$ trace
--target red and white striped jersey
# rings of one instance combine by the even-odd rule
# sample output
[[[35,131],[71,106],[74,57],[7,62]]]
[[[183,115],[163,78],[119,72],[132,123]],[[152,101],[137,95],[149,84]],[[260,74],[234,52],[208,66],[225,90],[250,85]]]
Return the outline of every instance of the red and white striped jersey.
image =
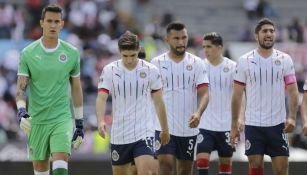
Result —
[[[231,100],[233,83],[233,79],[236,63],[228,58],[224,57],[222,62],[217,65],[213,65],[206,59],[204,60],[210,85],[209,88],[209,102],[207,107],[202,116],[199,127],[207,130],[216,131],[229,131],[231,126]]]
[[[261,57],[256,50],[251,51],[244,55],[239,59],[234,79],[234,82],[246,86],[246,100],[245,123],[246,125],[259,126],[274,126],[285,121],[286,116],[285,97],[285,87],[290,83],[287,83],[287,79],[296,75],[291,57],[287,54],[274,49],[272,54],[270,57],[266,58]]]
[[[113,119],[111,131],[111,144],[125,144],[134,142],[146,137],[154,137],[153,133],[149,127],[148,122],[152,122],[152,117],[148,112],[152,112],[151,101],[151,94],[162,88],[161,77],[157,68],[153,65],[143,60],[139,60],[137,66],[132,70],[127,69],[123,66],[122,59],[109,64],[103,69],[98,86],[99,91],[111,92],[112,96]]]
[[[164,101],[166,105],[167,114],[169,129],[170,134],[177,136],[192,136],[198,134],[199,130],[194,128],[189,128],[188,123],[190,118],[193,113],[196,112],[197,106],[197,88],[204,86],[208,86],[208,80],[205,68],[204,62],[198,57],[187,52],[186,52],[183,60],[177,63],[170,59],[167,52],[153,59],[152,63],[157,66],[160,71],[162,79],[163,87],[163,95]],[[156,130],[160,130],[160,126],[156,125]]]

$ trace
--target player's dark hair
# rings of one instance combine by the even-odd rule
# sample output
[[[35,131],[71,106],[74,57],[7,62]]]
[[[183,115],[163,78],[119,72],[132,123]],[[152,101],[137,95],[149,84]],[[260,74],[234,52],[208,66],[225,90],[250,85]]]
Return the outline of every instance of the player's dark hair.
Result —
[[[143,47],[141,47],[139,53],[138,54],[138,58],[141,59],[146,59],[146,55],[145,51]]]
[[[139,43],[138,36],[129,31],[127,31],[122,35],[121,35],[118,41],[118,46],[119,50],[138,50],[139,48]]]
[[[223,46],[223,40],[221,36],[219,36],[221,35],[215,32],[210,32],[212,33],[206,33],[203,38],[203,40],[207,40],[211,41],[212,44],[216,46]]]
[[[48,5],[45,7],[44,8],[42,11],[41,18],[42,21],[45,17],[46,12],[48,12],[61,13],[63,19],[63,11],[61,7],[59,5],[55,4],[52,4]]]
[[[181,30],[185,29],[186,27],[182,22],[176,21],[174,22],[172,22],[167,25],[166,30],[167,34],[172,30],[180,31]]]
[[[267,18],[264,18],[260,19],[256,25],[255,29],[254,33],[255,31],[255,34],[258,34],[261,29],[261,27],[264,25],[268,25],[266,24],[272,25],[275,29],[275,25],[273,21]]]

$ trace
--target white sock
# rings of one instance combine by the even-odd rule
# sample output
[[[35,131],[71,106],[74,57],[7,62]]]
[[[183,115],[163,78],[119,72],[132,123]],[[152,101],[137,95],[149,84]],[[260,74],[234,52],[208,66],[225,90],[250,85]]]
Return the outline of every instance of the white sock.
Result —
[[[49,175],[49,171],[51,170],[48,170],[44,172],[39,172],[34,170],[34,175]]]
[[[68,163],[66,161],[62,160],[57,160],[53,161],[53,162],[52,166],[53,164],[52,169],[54,170],[60,168],[68,169]]]

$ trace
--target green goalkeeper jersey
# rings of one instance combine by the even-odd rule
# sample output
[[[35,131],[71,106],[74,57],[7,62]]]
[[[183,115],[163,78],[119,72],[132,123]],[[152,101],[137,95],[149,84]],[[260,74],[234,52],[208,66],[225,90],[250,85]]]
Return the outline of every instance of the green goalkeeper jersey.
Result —
[[[71,118],[70,103],[70,77],[76,77],[80,76],[80,56],[78,50],[74,47],[66,42],[59,40],[56,49],[48,49],[43,46],[41,39],[39,39],[22,50],[18,71],[18,76],[29,76],[29,81],[28,85],[29,89],[29,99],[28,112],[32,118],[31,124],[44,124],[64,121]]]

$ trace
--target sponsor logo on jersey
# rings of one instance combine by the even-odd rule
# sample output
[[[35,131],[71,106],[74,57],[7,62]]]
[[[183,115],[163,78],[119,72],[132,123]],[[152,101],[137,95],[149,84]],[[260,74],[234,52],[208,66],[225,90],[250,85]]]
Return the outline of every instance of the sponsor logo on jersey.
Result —
[[[119,155],[117,151],[115,150],[113,150],[111,156],[113,161],[115,161],[119,160]]]
[[[142,78],[145,78],[147,76],[145,72],[141,71],[143,72],[140,72],[139,76]]]
[[[66,55],[62,53],[61,55],[60,53],[59,60],[59,61],[64,62],[68,61],[67,60],[67,56]]]
[[[225,73],[229,72],[230,69],[228,67],[224,67],[223,70]]]
[[[278,59],[276,60],[275,61],[275,65],[280,65],[281,63],[282,62]]]
[[[191,64],[189,64],[186,66],[186,70],[191,71],[193,68]]]
[[[251,144],[249,140],[247,139],[245,142],[245,150],[249,150],[251,146]]]

